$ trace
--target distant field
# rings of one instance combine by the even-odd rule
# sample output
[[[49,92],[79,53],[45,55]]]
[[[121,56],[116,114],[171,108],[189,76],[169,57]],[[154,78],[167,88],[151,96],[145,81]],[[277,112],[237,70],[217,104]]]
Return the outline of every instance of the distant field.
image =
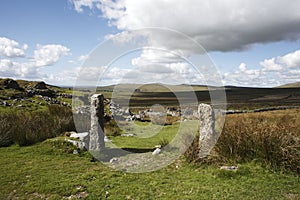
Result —
[[[300,88],[300,82],[295,82],[297,83],[293,83],[282,85],[283,86],[278,86],[278,88]]]
[[[102,93],[108,98],[113,97],[116,102],[122,104],[129,100],[131,106],[136,107],[142,106],[140,107],[150,106],[154,104],[160,104],[168,106],[178,106],[179,104],[178,99],[183,100],[183,103],[191,103],[191,97],[196,96],[199,103],[210,103],[211,101],[210,92],[204,86],[192,86],[194,90],[192,91],[185,90],[188,86],[174,86],[173,90],[161,85],[147,85],[139,88],[141,90],[132,90],[137,85],[121,85],[114,91],[112,86],[102,89],[98,88],[97,92]],[[257,88],[235,87],[225,87],[228,109],[245,109],[243,110],[279,106],[300,106],[300,88]]]
[[[171,92],[169,91],[175,92],[192,91],[190,90],[197,91],[206,91],[208,90],[207,86],[195,85],[183,85],[185,84],[179,85],[175,85],[155,84],[118,84],[120,85],[115,85],[100,87],[97,88],[97,90],[102,91],[114,91],[112,90],[121,91],[133,91],[138,90],[141,92]]]

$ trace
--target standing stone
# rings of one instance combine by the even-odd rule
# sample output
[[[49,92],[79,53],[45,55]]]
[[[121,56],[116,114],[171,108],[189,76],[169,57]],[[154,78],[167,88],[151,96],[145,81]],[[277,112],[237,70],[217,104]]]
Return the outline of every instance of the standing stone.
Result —
[[[102,94],[96,94],[91,97],[91,128],[90,133],[89,150],[95,151],[99,151],[105,147],[104,138],[104,98]]]
[[[199,115],[200,121],[200,128],[199,147],[199,157],[202,158],[208,155],[215,144],[216,140],[217,140],[215,132],[215,114],[213,109],[210,105],[204,104],[200,104],[198,108]]]

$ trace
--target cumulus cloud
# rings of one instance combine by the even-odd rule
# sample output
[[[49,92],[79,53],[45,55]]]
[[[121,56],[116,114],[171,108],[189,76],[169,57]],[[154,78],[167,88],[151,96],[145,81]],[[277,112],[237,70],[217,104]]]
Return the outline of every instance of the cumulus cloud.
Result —
[[[300,69],[300,50],[297,50],[297,51],[287,54],[283,56],[280,56],[269,59],[263,60],[265,61],[260,62],[260,64],[263,68],[263,71],[278,71],[294,69]]]
[[[47,74],[43,74],[40,70],[40,68],[35,67],[33,62],[26,62],[22,63],[20,62],[16,62],[6,59],[2,59],[4,60],[0,60],[0,77],[18,78],[31,79],[38,79],[45,78]]]
[[[245,63],[241,63],[236,71],[232,72],[227,72],[223,74],[224,84],[250,86],[248,85],[257,86],[270,86],[286,84],[286,83],[299,82],[300,80],[300,50],[289,53],[285,55],[263,60],[258,64],[262,67],[259,69],[249,69]]]
[[[257,69],[248,69],[247,65],[245,63],[241,63],[238,68],[239,69],[231,73],[227,73],[229,72],[223,74],[223,78],[224,84],[229,85],[253,85],[259,83],[257,82],[261,82],[261,71]]]
[[[265,1],[255,0],[230,0],[226,1],[220,0],[182,0],[172,1],[150,0],[137,1],[135,0],[71,0],[76,10],[81,13],[83,7],[87,7],[91,9],[97,9],[101,10],[103,17],[109,19],[109,23],[121,30],[129,30],[147,27],[159,27],[170,28],[185,33],[200,43],[209,51],[224,51],[241,50],[247,48],[253,44],[296,39],[300,37],[300,1],[288,0],[284,1],[280,0]],[[160,42],[170,41],[177,38],[166,37],[156,38]],[[185,41],[176,41],[180,43]]]
[[[7,59],[2,59],[4,60],[0,60],[0,76],[3,77],[13,77],[18,75],[16,74],[18,74],[16,69],[15,68],[16,63],[14,63],[11,61]]]
[[[25,55],[25,51],[28,47],[28,45],[26,44],[21,45],[17,42],[14,40],[4,37],[0,37],[0,56],[11,57],[11,58],[16,57],[24,57]]]
[[[300,50],[297,50],[297,51],[287,54],[281,57],[277,57],[277,62],[284,66],[288,67],[289,68],[296,68],[300,69]]]
[[[146,0],[141,1],[133,0],[70,0],[74,5],[75,11],[82,12],[86,8],[101,11],[103,17],[109,20],[109,25],[117,27],[121,31],[121,36],[107,35],[106,39],[119,40],[113,42],[125,43],[137,37],[129,31],[146,27],[162,27],[176,30],[185,34],[203,46],[206,51],[238,51],[248,49],[254,44],[291,40],[296,40],[300,38],[300,1],[289,0],[285,1],[279,0],[264,1],[254,0],[230,0],[226,1],[220,0],[180,0],[176,1]],[[188,38],[180,36],[171,31],[159,31],[144,34],[146,41],[145,47],[159,47],[166,51],[158,51],[148,48],[144,48],[140,56],[132,59],[131,64],[137,68],[129,72],[118,70],[127,74],[123,77],[126,81],[138,79],[145,81],[157,80],[167,80],[171,77],[178,80],[188,79],[198,84],[203,79],[182,61],[182,57],[190,59],[195,54],[205,54],[204,50],[192,44]],[[300,50],[286,55],[266,59],[258,63],[261,68],[250,69],[246,63],[241,63],[235,71],[223,73],[224,83],[235,85],[250,85],[265,86],[276,85],[282,82],[293,80],[299,80]],[[209,71],[211,67],[205,63],[206,67],[202,67],[202,71]]]
[[[67,48],[67,47],[60,45],[51,44],[49,45],[37,45],[37,50],[34,51],[34,58],[36,66],[40,67],[43,66],[50,66],[57,62],[61,57],[68,55],[70,55],[70,49]]]
[[[56,63],[59,59],[66,55],[70,55],[70,49],[61,45],[56,45],[52,44],[48,45],[37,45],[37,49],[34,52],[33,59],[29,57],[25,57],[25,51],[29,47],[25,44],[21,46],[17,41],[6,38],[0,38],[0,56],[8,57],[4,59],[0,59],[0,77],[20,78],[27,79],[44,79],[48,77],[43,71],[43,67],[52,65]],[[24,57],[22,60],[16,58],[18,57]]]
[[[270,58],[272,59],[265,59],[264,61],[260,62],[260,64],[263,68],[263,71],[280,71],[282,70],[282,66],[281,65],[276,63],[275,58]]]

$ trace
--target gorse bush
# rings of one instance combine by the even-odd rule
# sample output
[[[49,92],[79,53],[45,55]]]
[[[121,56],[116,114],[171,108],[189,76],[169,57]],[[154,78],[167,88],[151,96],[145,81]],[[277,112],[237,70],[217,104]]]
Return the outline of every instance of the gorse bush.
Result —
[[[16,143],[22,146],[30,145],[44,140],[48,138],[55,137],[59,135],[63,132],[68,131],[75,130],[71,109],[69,108],[56,105],[50,105],[47,110],[41,111],[30,112],[22,111],[7,111],[0,114],[0,146],[7,146],[13,143]]]
[[[204,159],[199,159],[198,154],[198,143],[196,140],[186,153],[186,157],[193,162],[205,162],[205,163],[214,161],[219,164],[229,162],[246,162],[254,160],[257,160],[266,165],[278,170],[289,170],[300,173],[300,126],[299,115],[297,115],[297,111],[286,111],[287,114],[278,114],[270,112],[264,113],[230,115],[226,117],[226,122],[222,133],[216,145],[212,151],[210,156]]]

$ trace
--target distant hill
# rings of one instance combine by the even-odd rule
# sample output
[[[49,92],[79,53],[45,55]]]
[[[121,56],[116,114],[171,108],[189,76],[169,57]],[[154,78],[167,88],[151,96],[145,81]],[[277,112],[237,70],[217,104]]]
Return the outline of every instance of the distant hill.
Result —
[[[49,89],[55,90],[59,89],[59,87],[47,84],[42,81],[35,81],[19,80],[15,80],[8,78],[0,78],[0,89],[7,89],[8,83],[13,83],[12,85],[16,83],[20,89],[25,89],[37,87],[37,85],[43,85]]]
[[[155,83],[151,84],[122,84],[114,85],[99,87],[96,89],[99,91],[121,91],[125,92],[126,91],[130,91],[135,90],[139,92],[168,92],[172,91],[174,92],[193,91],[206,91],[208,90],[207,86],[197,85],[187,85],[183,84],[179,85],[170,85]]]
[[[300,82],[294,82],[296,83],[293,83],[282,85],[275,88],[300,88]]]

